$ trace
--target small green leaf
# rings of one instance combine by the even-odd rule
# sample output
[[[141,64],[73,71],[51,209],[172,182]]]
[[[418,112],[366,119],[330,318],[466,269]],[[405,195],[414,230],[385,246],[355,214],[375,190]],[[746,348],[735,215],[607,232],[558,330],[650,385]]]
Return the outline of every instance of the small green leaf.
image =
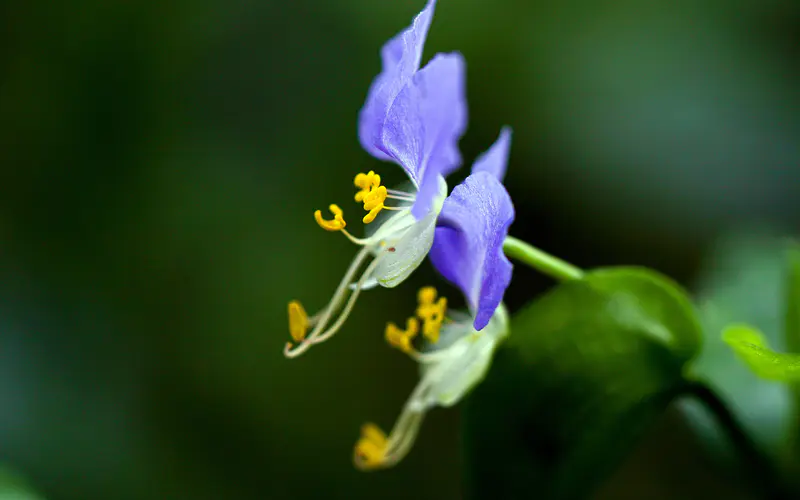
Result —
[[[486,379],[467,400],[465,411],[465,453],[473,498],[586,498],[619,464],[641,433],[659,416],[685,382],[682,375],[686,364],[699,351],[700,331],[693,309],[685,293],[672,281],[652,271],[635,268],[616,268],[591,271],[584,279],[564,282],[518,313],[511,322],[511,336],[497,354]]]
[[[764,379],[783,382],[795,382],[800,381],[800,355],[775,352],[770,348],[763,334],[754,328],[747,325],[732,325],[725,329],[722,336],[723,340],[729,345],[744,363],[758,376]]]

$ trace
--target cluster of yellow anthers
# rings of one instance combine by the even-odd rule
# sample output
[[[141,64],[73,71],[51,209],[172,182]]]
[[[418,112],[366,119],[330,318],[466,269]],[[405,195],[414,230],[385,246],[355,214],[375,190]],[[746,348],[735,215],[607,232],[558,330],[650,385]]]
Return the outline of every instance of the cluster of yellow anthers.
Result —
[[[418,317],[422,322],[422,335],[435,344],[438,340],[442,324],[445,320],[445,314],[447,306],[447,299],[443,297],[437,299],[437,290],[433,287],[423,287],[418,294],[418,305],[415,317],[408,318],[405,331],[393,323],[388,323],[385,332],[385,337],[388,343],[405,353],[415,356],[418,352],[412,347],[412,342],[419,332],[419,324]]]
[[[418,305],[415,317],[408,318],[405,330],[401,329],[395,324],[391,322],[387,324],[385,331],[385,337],[388,343],[405,353],[414,356],[418,354],[411,343],[419,333],[419,320],[422,320],[422,335],[433,343],[438,342],[442,324],[446,321],[447,299],[443,297],[439,297],[435,287],[423,287],[418,293]],[[289,328],[292,339],[298,343],[304,340],[309,327],[313,325],[315,318],[309,318],[301,304],[297,301],[291,301],[288,306]]]
[[[357,174],[354,180],[354,185],[361,190],[354,195],[355,202],[362,202],[364,210],[369,212],[362,218],[363,224],[369,224],[375,219],[382,209],[386,208],[384,204],[388,195],[387,187],[381,185],[381,180],[380,176],[371,171],[366,174],[362,173]]]
[[[360,438],[356,444],[354,452],[354,462],[360,469],[368,470],[390,466],[405,455],[413,442],[415,432],[408,432],[417,427],[423,416],[423,412],[413,412],[404,415],[396,425],[389,437],[374,424],[368,423],[362,426]],[[425,287],[418,292],[418,305],[415,317],[408,318],[406,330],[402,330],[393,323],[388,323],[385,332],[387,342],[393,346],[415,358],[425,357],[413,347],[412,342],[419,333],[422,319],[422,335],[433,343],[438,342],[441,328],[446,319],[447,299],[443,297],[437,299],[437,290],[432,287]]]
[[[381,177],[372,170],[367,173],[358,173],[354,180],[354,185],[360,189],[355,195],[355,202],[363,203],[363,207],[368,213],[361,219],[365,225],[374,221],[378,214],[383,210],[404,210],[408,206],[396,207],[385,206],[387,198],[408,202],[413,202],[413,197],[401,191],[390,190],[381,184]],[[328,207],[335,218],[331,219],[323,219],[321,211],[317,210],[314,214],[316,222],[324,229],[330,231],[342,231],[350,237],[349,233],[345,230],[346,222],[343,217],[343,210],[337,205],[333,204]]]

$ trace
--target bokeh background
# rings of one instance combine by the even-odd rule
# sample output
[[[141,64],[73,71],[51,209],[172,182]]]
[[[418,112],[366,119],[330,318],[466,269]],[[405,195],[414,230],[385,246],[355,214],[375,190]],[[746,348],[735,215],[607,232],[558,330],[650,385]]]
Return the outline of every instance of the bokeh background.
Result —
[[[427,264],[400,288],[365,293],[341,335],[294,361],[284,360],[287,300],[298,298],[312,311],[324,305],[356,250],[343,238],[318,229],[310,214],[332,202],[348,206],[354,173],[375,168],[392,183],[404,179],[398,168],[375,161],[358,147],[355,119],[379,66],[379,48],[421,9],[425,0],[216,0],[151,2],[81,0],[54,2],[9,1],[0,6],[0,387],[0,462],[22,473],[47,499],[58,500],[333,498],[462,498],[457,409],[432,411],[410,456],[393,471],[365,474],[352,469],[351,450],[364,420],[389,428],[416,380],[416,367],[381,340],[385,321],[402,321],[414,307],[416,288],[434,282],[458,301]],[[800,3],[784,0],[643,1],[440,0],[426,48],[426,60],[436,52],[460,50],[468,62],[469,129],[461,144],[467,165],[494,141],[502,124],[513,126],[514,136],[507,185],[519,212],[512,233],[582,267],[633,263],[655,267],[699,293],[709,328],[719,328],[732,314],[768,329],[779,321],[780,252],[773,240],[792,233],[800,221]],[[603,498],[690,498],[709,491],[746,499],[723,444],[713,447],[713,430],[678,407],[661,421],[599,495]],[[780,440],[787,396],[773,385],[752,390],[764,398],[744,414],[768,445]],[[506,300],[513,311],[551,285],[550,280],[519,268]],[[728,350],[715,348],[704,363],[723,380],[736,367]]]

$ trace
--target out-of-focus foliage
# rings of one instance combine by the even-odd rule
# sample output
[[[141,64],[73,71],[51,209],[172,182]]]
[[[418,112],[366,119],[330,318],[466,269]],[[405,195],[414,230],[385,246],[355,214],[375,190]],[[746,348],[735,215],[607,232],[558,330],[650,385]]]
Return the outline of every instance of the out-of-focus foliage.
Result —
[[[34,492],[30,485],[18,475],[5,468],[0,467],[0,500],[43,500],[43,498]]]
[[[748,230],[722,238],[706,259],[707,264],[699,280],[696,297],[706,336],[702,353],[692,368],[693,376],[706,381],[721,394],[759,444],[775,457],[781,456],[785,450],[788,435],[793,422],[790,389],[785,385],[761,379],[750,370],[720,337],[724,329],[734,323],[744,323],[756,326],[764,335],[765,342],[777,351],[785,352],[784,325],[786,290],[786,241],[773,233]],[[692,402],[687,402],[685,408],[692,424],[718,450],[730,455],[730,450],[711,419]]]
[[[794,242],[788,252],[788,267],[786,308],[785,321],[785,334],[787,348],[796,355],[800,354],[800,244]],[[794,463],[794,474],[796,486],[800,488],[800,463],[800,384],[792,385],[795,420],[792,431],[791,440],[790,456]]]
[[[763,335],[758,329],[748,325],[737,324],[726,327],[722,337],[751,369],[754,373],[763,378],[774,381],[795,383],[800,381],[800,353],[793,352],[787,353],[780,353],[771,349]],[[785,332],[784,336],[787,347],[794,352],[796,347],[800,345],[800,252],[796,245],[788,246],[785,284],[786,292],[786,297],[784,301],[785,311]]]
[[[762,333],[749,325],[732,325],[723,332],[723,340],[727,342],[745,364],[758,376],[765,379],[774,381],[795,383],[800,381],[800,354],[782,353],[776,352],[770,348]]]
[[[594,271],[581,280],[565,282],[524,309],[512,321],[512,335],[499,352],[488,377],[469,399],[466,415],[465,443],[472,498],[587,498],[619,466],[643,432],[653,425],[686,384],[682,376],[685,366],[699,350],[701,335],[695,313],[684,291],[664,277],[642,269],[613,268]]]
[[[798,301],[800,297],[800,260],[796,244],[770,233],[747,231],[723,240],[714,262],[721,265],[711,273],[702,310],[706,321],[712,324],[711,328],[720,327],[720,322],[747,319],[767,329],[767,335],[757,327],[742,323],[729,324],[723,331],[721,338],[739,360],[725,353],[717,339],[711,335],[695,372],[722,391],[730,406],[746,424],[747,430],[772,457],[775,469],[782,472],[790,487],[800,488],[797,473],[800,468],[800,456],[797,452],[799,425],[798,385],[800,365]],[[686,409],[691,421],[709,442],[715,443],[719,452],[719,433],[696,406],[687,403]],[[782,349],[773,349],[771,345],[779,345]]]

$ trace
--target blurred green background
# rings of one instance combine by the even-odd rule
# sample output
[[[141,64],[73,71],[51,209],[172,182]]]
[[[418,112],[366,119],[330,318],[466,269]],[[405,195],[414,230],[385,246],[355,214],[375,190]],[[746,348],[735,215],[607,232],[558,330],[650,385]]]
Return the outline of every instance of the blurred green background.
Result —
[[[355,122],[372,78],[378,73],[380,45],[411,22],[425,0],[218,0],[147,2],[80,0],[56,3],[12,1],[0,5],[0,110],[0,459],[22,473],[49,499],[462,498],[457,409],[432,411],[411,454],[393,471],[365,474],[353,469],[350,456],[361,424],[369,420],[389,429],[416,380],[416,366],[382,342],[385,321],[402,321],[414,307],[416,287],[435,282],[458,303],[456,291],[440,284],[428,263],[400,288],[365,293],[340,336],[295,361],[284,360],[287,300],[298,298],[312,311],[324,305],[356,250],[344,238],[318,229],[310,214],[334,201],[348,209],[354,173],[375,168],[392,183],[404,179],[398,168],[375,161],[358,147]],[[519,212],[512,233],[580,266],[635,264],[651,266],[698,290],[713,271],[719,235],[758,227],[757,236],[788,233],[800,223],[800,3],[780,0],[641,1],[440,0],[425,52],[460,50],[468,62],[469,129],[461,144],[467,165],[496,138],[502,124],[513,126],[514,136],[507,185]],[[734,474],[700,440],[678,407],[658,425],[599,495],[603,498],[693,498],[701,489],[743,499]],[[547,279],[519,267],[506,299],[512,311],[551,285]],[[775,282],[755,279],[741,294],[740,303],[770,294]],[[724,286],[736,286],[739,267],[729,265]],[[723,376],[731,353],[720,349]],[[779,424],[769,419],[755,423],[763,430]]]

